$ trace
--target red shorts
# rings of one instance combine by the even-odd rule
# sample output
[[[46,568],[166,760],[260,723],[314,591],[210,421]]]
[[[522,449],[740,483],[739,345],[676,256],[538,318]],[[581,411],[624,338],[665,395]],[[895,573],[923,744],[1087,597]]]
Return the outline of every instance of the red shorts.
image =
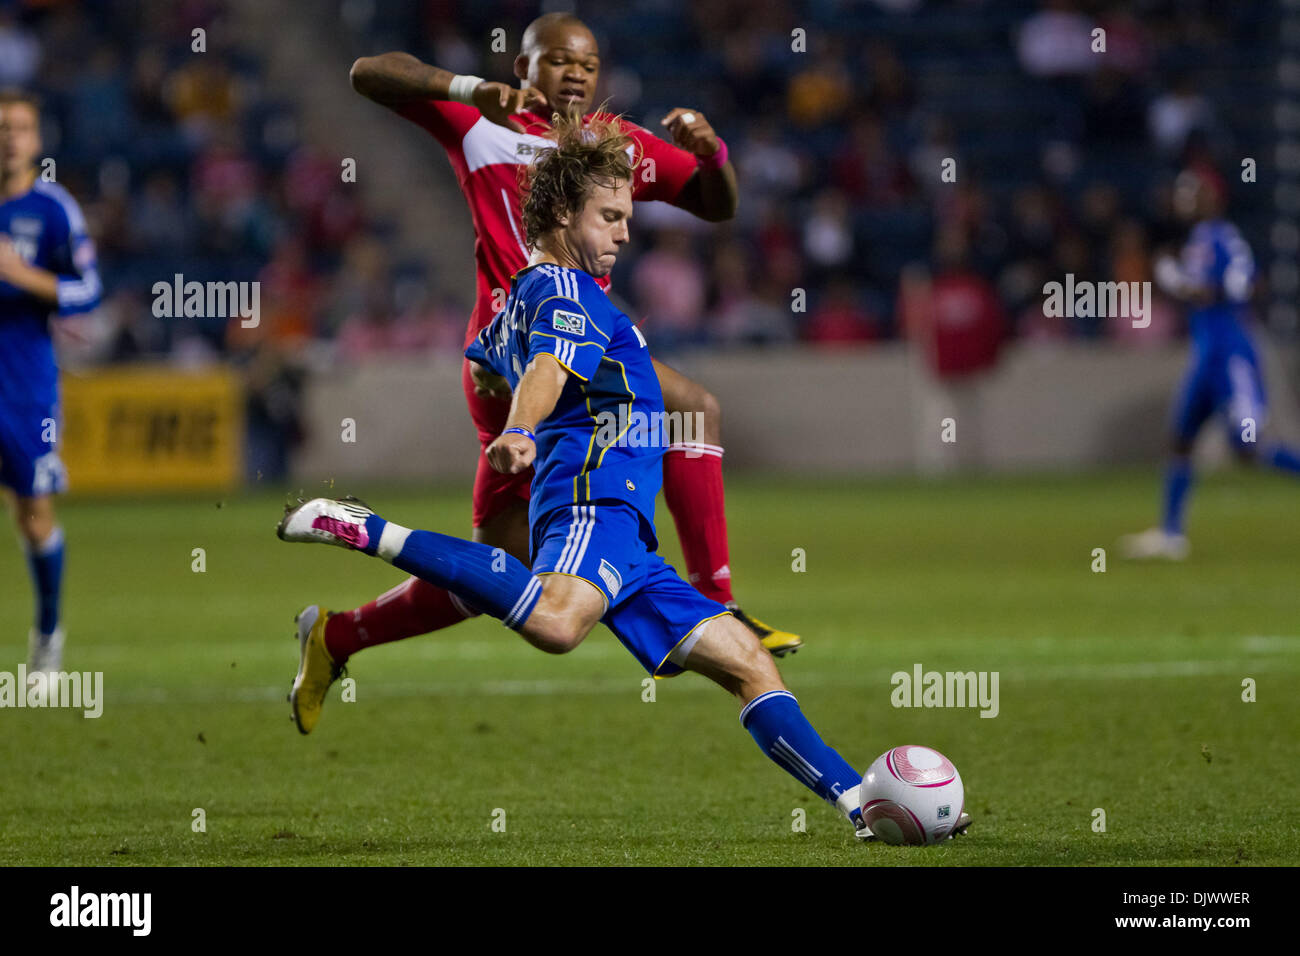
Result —
[[[462,368],[462,384],[470,414],[477,431],[482,450],[479,456],[473,490],[473,527],[481,527],[516,500],[529,501],[534,472],[532,468],[515,475],[502,474],[492,469],[484,453],[505,427],[511,401],[488,396],[476,396],[469,362],[466,358]]]

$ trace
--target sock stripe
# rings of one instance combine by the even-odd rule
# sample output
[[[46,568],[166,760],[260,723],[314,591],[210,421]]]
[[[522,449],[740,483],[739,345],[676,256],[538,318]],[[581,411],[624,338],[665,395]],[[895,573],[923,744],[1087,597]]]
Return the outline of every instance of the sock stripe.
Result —
[[[532,607],[540,593],[542,585],[541,579],[536,576],[532,576],[528,585],[518,600],[503,620],[503,624],[512,628],[518,623],[521,617],[526,617],[527,613],[531,611]]]
[[[779,737],[772,745],[770,749],[771,756],[786,767],[786,769],[810,787],[815,787],[816,781],[822,774],[814,769],[808,769],[811,765],[805,766],[805,762],[786,745],[783,749],[780,745],[785,742]]]
[[[755,698],[743,708],[740,714],[740,720],[742,726],[746,726],[750,715],[753,709],[762,702],[776,696],[785,696],[795,701],[794,695],[788,691],[782,690],[774,690],[762,694]]]
[[[811,789],[815,789],[815,779],[811,778],[807,773],[796,765],[791,764],[789,760],[782,757],[774,748],[769,754],[793,776]]]
[[[535,576],[530,578],[524,590],[511,609],[503,619],[503,623],[511,627],[516,621],[518,613],[526,606],[529,599],[533,593],[540,585],[540,580]]]
[[[805,758],[801,755],[783,738],[779,736],[773,745],[773,749],[787,755],[790,760],[800,766],[815,779],[821,777],[822,773]]]

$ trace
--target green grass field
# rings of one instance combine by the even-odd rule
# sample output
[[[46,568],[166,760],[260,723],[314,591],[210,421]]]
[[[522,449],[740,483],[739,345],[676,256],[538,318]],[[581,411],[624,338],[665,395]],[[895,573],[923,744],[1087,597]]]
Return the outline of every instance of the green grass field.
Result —
[[[921,849],[858,845],[842,819],[758,753],[725,693],[694,674],[656,683],[657,700],[642,702],[642,671],[603,627],[568,657],[544,656],[489,618],[356,656],[356,702],[343,703],[334,689],[316,733],[304,739],[291,724],[285,699],[296,665],[291,618],[307,602],[350,608],[402,579],[387,564],[333,548],[285,545],[274,538],[280,496],[63,503],[68,545],[66,669],[104,672],[105,705],[99,720],[66,710],[0,709],[0,864],[154,865],[177,864],[1271,865],[1300,863],[1300,828],[1294,808],[1300,777],[1300,630],[1296,584],[1300,523],[1296,486],[1272,477],[1235,471],[1203,482],[1191,506],[1192,557],[1185,565],[1126,565],[1114,551],[1116,536],[1151,524],[1157,491],[1154,471],[923,484],[911,481],[806,482],[734,479],[728,489],[736,593],[756,615],[804,634],[808,645],[781,670],[819,731],[861,769],[892,744],[925,743],[946,752],[961,770],[975,824],[967,838]],[[926,670],[998,671],[1001,713],[983,720],[974,709],[894,709],[889,675],[921,663]],[[349,488],[401,523],[460,533],[468,515],[465,489],[395,490]],[[0,547],[0,670],[14,671],[24,655],[31,596],[17,547]],[[677,563],[677,543],[661,507],[665,553]],[[1107,548],[1107,573],[1090,571],[1095,547]],[[206,572],[193,573],[191,550],[206,549]],[[1242,680],[1257,681],[1257,702],[1242,702]],[[807,832],[792,831],[795,809],[807,809]],[[794,548],[806,551],[806,572],[791,571]],[[1092,831],[1095,807],[1106,811],[1106,833]],[[206,833],[192,831],[194,809],[206,812]],[[491,829],[495,809],[505,810],[505,833]]]

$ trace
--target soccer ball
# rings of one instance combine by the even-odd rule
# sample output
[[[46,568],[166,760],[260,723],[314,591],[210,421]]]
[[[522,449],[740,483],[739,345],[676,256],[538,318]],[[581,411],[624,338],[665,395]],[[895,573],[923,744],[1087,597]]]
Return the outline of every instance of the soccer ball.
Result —
[[[860,793],[863,817],[875,836],[889,845],[924,845],[936,843],[948,837],[964,809],[964,789],[960,775],[951,761],[939,752],[925,746],[906,745],[893,748],[875,759],[864,775]]]

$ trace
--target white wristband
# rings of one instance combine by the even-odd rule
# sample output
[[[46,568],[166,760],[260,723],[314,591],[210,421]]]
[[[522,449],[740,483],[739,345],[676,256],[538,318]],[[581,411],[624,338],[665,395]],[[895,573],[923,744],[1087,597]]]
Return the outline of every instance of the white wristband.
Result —
[[[485,80],[481,77],[470,75],[455,75],[450,82],[448,89],[448,99],[468,105],[473,105],[472,96],[474,89]]]

